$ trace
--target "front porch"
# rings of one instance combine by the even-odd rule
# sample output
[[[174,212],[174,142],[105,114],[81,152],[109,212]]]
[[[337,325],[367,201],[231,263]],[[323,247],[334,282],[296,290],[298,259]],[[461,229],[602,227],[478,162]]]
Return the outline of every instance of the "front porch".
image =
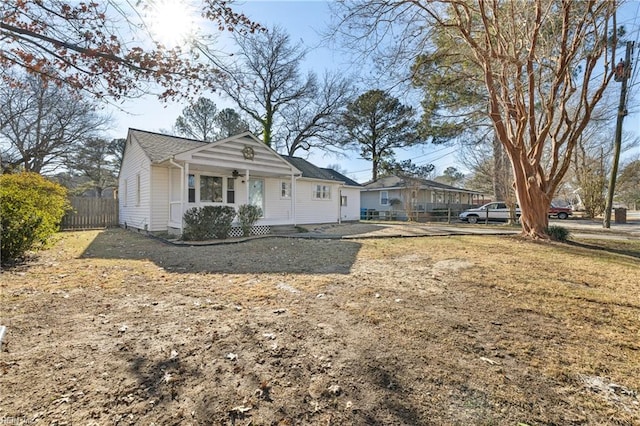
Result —
[[[169,170],[170,181],[169,198],[169,216],[167,226],[171,229],[181,232],[183,228],[183,216],[189,209],[207,206],[231,206],[237,211],[240,206],[246,204],[254,205],[260,208],[263,214],[256,224],[256,232],[267,233],[269,226],[286,225],[296,225],[295,216],[295,198],[296,174],[282,175],[253,174],[246,168],[240,176],[236,169],[230,170],[215,168],[192,167],[188,163],[181,168],[172,166]]]
[[[214,206],[230,206],[237,210],[241,205],[248,204],[259,207],[263,213],[256,225],[256,232],[268,232],[271,225],[296,225],[296,180],[302,173],[262,143],[249,135],[205,145],[196,149],[179,154],[160,165],[168,169],[168,216],[167,227],[175,232],[182,232],[184,212],[195,207]]]

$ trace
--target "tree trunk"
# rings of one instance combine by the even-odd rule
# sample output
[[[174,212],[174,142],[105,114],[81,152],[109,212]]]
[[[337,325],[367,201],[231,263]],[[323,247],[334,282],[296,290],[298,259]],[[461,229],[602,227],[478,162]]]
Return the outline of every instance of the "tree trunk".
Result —
[[[263,141],[267,146],[271,147],[272,139],[272,135],[271,122],[268,118],[264,123],[263,128]]]
[[[516,193],[522,214],[520,218],[523,235],[535,239],[549,240],[548,229],[548,213],[551,201],[546,189],[546,182],[543,176],[538,175],[530,164],[526,158],[512,158],[512,163],[516,186]]]
[[[374,156],[374,159],[372,161],[372,179],[373,181],[377,180],[378,176],[378,168],[379,162]]]

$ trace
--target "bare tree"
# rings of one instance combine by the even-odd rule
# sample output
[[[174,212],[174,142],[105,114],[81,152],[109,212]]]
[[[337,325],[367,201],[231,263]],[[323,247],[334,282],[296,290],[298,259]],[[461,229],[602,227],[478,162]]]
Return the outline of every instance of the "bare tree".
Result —
[[[380,34],[390,27],[397,29],[399,21],[405,26],[399,39],[416,54],[428,49],[429,35],[425,28],[433,28],[454,44],[464,45],[465,60],[479,68],[486,90],[486,110],[497,137],[509,158],[514,176],[516,195],[522,210],[521,222],[524,236],[547,239],[548,210],[552,197],[570,165],[573,151],[613,75],[614,51],[608,48],[616,45],[617,30],[611,22],[618,6],[618,1],[577,2],[554,0],[508,0],[503,2],[448,0],[426,2],[373,0],[368,2],[347,1],[344,25],[355,20],[367,34]]]
[[[301,43],[293,44],[287,32],[278,26],[265,33],[257,33],[246,37],[239,35],[235,37],[240,50],[235,57],[239,59],[232,64],[226,65],[227,78],[222,86],[223,92],[236,103],[239,109],[260,125],[263,140],[265,144],[293,156],[299,150],[310,151],[313,147],[329,151],[335,142],[332,136],[335,132],[342,110],[353,93],[353,85],[348,78],[336,73],[325,73],[320,82],[315,72],[302,73],[302,65],[308,51]],[[214,60],[214,55],[209,55]]]
[[[635,160],[630,161],[625,165],[622,168],[619,179],[619,185],[616,192],[619,200],[623,202],[631,209],[637,210],[640,203],[640,160],[637,156]]]
[[[4,158],[11,158],[14,165],[20,165],[24,170],[38,173],[51,171],[61,164],[67,156],[76,150],[81,141],[94,137],[102,131],[109,122],[109,118],[99,114],[94,104],[68,92],[67,90],[45,82],[36,77],[31,76],[20,80],[20,86],[14,87],[5,84],[0,87],[0,121],[4,124],[0,130],[0,142]]]
[[[352,82],[338,73],[330,73],[326,72],[322,81],[315,90],[310,90],[305,96],[286,106],[282,111],[283,125],[281,131],[284,148],[289,156],[293,156],[296,151],[301,150],[308,151],[315,147],[326,151],[336,144],[335,136],[338,131],[341,117],[347,104],[352,98],[355,92],[355,88]]]
[[[595,218],[604,212],[606,205],[607,179],[611,172],[611,168],[608,160],[613,154],[613,145],[611,141],[611,136],[614,132],[609,123],[610,114],[604,114],[591,121],[577,142],[573,155],[572,164],[562,184],[573,192],[568,198],[575,198],[575,204],[584,209],[589,217]],[[639,144],[638,138],[625,133],[623,138],[621,152],[627,152]]]
[[[260,124],[264,143],[269,146],[273,145],[274,129],[279,118],[278,114],[286,107],[316,90],[317,83],[315,74],[309,73],[303,77],[301,64],[307,52],[301,44],[292,45],[289,35],[281,27],[276,27],[267,32],[255,33],[248,36],[236,34],[235,40],[240,49],[234,57],[239,59],[235,62],[226,66],[226,77],[220,89],[247,115]],[[213,62],[218,59],[208,50],[203,50]]]

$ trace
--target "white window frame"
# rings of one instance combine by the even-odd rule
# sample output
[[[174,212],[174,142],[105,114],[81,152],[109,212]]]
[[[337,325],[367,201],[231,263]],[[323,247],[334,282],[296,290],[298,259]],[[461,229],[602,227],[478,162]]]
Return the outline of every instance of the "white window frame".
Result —
[[[280,198],[283,199],[291,199],[292,193],[292,185],[290,181],[288,181],[282,180],[284,181],[280,181]]]
[[[313,199],[316,200],[330,200],[331,198],[331,187],[330,185],[322,184],[316,184],[313,191]]]
[[[340,206],[343,207],[347,206],[348,204],[347,205],[348,200],[346,195],[341,195],[340,200]]]
[[[196,175],[192,173],[189,173],[187,177],[187,202],[192,204],[196,202],[197,200],[197,195],[198,191],[196,183]],[[192,191],[193,189],[193,201],[191,201],[190,194],[191,189]],[[191,186],[191,183],[193,183],[193,186]]]
[[[389,205],[389,192],[387,191],[380,191],[380,205],[386,206]],[[383,195],[387,195],[385,196],[383,198]]]
[[[235,198],[236,193],[235,186],[235,180],[234,178],[230,178],[228,177],[225,181],[224,185],[226,185],[223,189],[224,193],[224,197],[223,198],[227,205],[228,204],[234,204],[236,203]],[[229,196],[232,192],[233,196],[233,202],[229,202]]]

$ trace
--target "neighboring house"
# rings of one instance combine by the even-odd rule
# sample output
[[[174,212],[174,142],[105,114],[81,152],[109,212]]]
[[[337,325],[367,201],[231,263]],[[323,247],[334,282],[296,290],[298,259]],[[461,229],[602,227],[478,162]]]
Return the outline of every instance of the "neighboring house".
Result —
[[[318,168],[301,158],[281,156],[249,132],[212,142],[204,142],[129,128],[119,179],[119,218],[121,226],[154,232],[163,231],[180,234],[183,228],[183,215],[190,208],[211,205],[229,205],[237,208],[243,204],[252,204],[262,208],[263,214],[254,229],[261,233],[269,232],[271,226],[334,223],[359,219],[360,184],[332,170]]]
[[[482,193],[459,188],[429,180],[417,178],[404,178],[396,176],[387,176],[368,183],[364,184],[360,193],[360,203],[362,211],[361,219],[382,218],[391,218],[405,220],[409,218],[415,220],[428,218],[451,211],[456,217],[459,212],[482,202],[483,197]]]

